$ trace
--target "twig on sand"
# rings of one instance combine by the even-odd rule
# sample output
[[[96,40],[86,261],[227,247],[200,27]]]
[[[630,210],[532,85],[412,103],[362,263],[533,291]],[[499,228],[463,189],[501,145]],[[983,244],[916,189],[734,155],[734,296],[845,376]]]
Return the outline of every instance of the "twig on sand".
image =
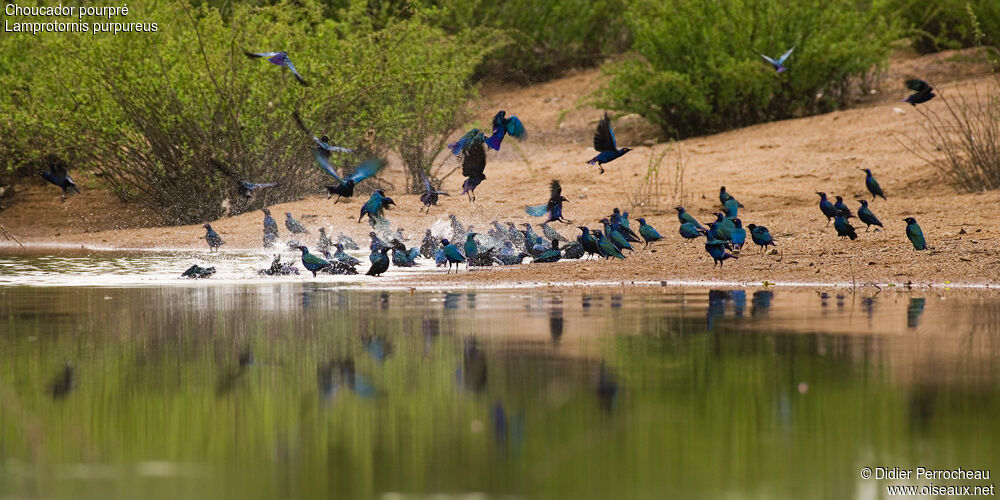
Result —
[[[0,231],[6,239],[11,239],[18,243],[18,245],[24,248],[24,245],[11,233],[1,224],[0,225]]]

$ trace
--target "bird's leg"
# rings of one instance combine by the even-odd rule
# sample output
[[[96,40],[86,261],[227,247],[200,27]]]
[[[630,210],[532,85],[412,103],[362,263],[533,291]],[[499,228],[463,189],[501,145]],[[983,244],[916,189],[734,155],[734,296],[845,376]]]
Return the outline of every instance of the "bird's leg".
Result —
[[[599,174],[603,174],[605,171],[605,170],[601,164],[598,164],[599,170]]]

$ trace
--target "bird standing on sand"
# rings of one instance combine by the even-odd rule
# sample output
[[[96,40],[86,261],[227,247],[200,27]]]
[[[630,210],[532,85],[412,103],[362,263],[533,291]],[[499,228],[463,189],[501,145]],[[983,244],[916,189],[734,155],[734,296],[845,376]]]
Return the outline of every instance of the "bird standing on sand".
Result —
[[[533,259],[533,263],[551,263],[559,261],[562,256],[558,240],[552,240],[551,249],[543,252],[538,256]]]
[[[49,167],[48,171],[40,171],[39,174],[48,182],[62,189],[62,194],[61,198],[63,202],[70,189],[74,190],[78,194],[80,193],[79,189],[69,175],[64,165],[60,160],[52,159],[49,163]]]
[[[206,234],[205,238],[210,248],[210,251],[214,251],[224,244],[223,240],[218,233],[211,228],[210,224],[205,223],[202,227],[206,229]]]
[[[660,241],[663,237],[652,226],[648,224],[644,218],[639,218],[637,219],[640,224],[639,231],[639,235],[644,239],[645,243],[644,248],[655,242]]]
[[[588,227],[584,226],[577,226],[583,233],[577,237],[577,242],[581,244],[585,252],[590,256],[602,256],[596,239],[591,233]]]
[[[538,217],[544,216],[548,212],[548,217],[545,223],[556,221],[567,223],[573,222],[562,218],[562,204],[569,201],[561,193],[561,186],[558,180],[552,180],[550,184],[550,197],[546,204],[534,206],[529,206],[525,207],[525,211],[530,215]]]
[[[498,151],[505,136],[509,134],[519,140],[523,140],[526,136],[525,128],[517,116],[511,115],[508,119],[504,110],[500,110],[494,117],[492,121],[492,128],[493,132],[491,136],[485,140],[486,144],[491,148]]]
[[[872,225],[883,227],[883,225],[868,207],[868,200],[858,200],[861,205],[857,211],[859,220],[867,225],[866,232],[869,230]]]
[[[914,93],[905,98],[903,101],[909,103],[914,107],[918,104],[926,102],[937,96],[933,92],[933,88],[925,81],[918,79],[908,79],[905,83],[907,88],[914,91]]]
[[[631,151],[631,148],[618,148],[609,115],[606,112],[598,124],[594,135],[593,142],[594,149],[600,153],[586,163],[598,166],[601,174],[605,173],[603,165],[612,161],[622,156]]]
[[[845,213],[839,212],[834,221],[834,227],[841,238],[848,237],[852,240],[856,240],[857,236],[855,229],[849,222],[847,218],[849,216]]]
[[[776,246],[772,237],[768,229],[764,226],[760,226],[753,224],[748,224],[746,229],[749,229],[751,238],[754,243],[761,247],[762,251],[769,245]]]
[[[705,244],[705,249],[713,259],[713,267],[717,266],[722,267],[724,261],[728,259],[738,259],[738,256],[732,254],[727,252],[727,248],[728,242],[722,240],[712,239],[708,239]]]
[[[266,208],[262,210],[264,214],[263,227],[263,242],[265,247],[269,247],[273,245],[278,236],[278,226],[276,222],[272,217],[269,209]]]
[[[360,260],[348,254],[344,250],[344,245],[339,242],[334,244],[336,251],[333,255],[333,259],[342,262],[351,266],[355,266],[360,264]]]
[[[679,233],[684,239],[689,240],[694,239],[702,235],[697,227],[693,224],[689,222],[685,222],[679,226]]]
[[[836,196],[835,198],[836,200],[833,206],[839,212],[837,213],[843,214],[845,218],[850,218],[854,217],[853,213],[852,213],[844,202],[842,196]]]
[[[758,53],[761,57],[773,66],[777,73],[781,73],[787,70],[787,69],[784,65],[785,62],[789,57],[795,49],[794,45],[792,48],[787,51],[781,56],[778,59],[774,59],[768,56],[761,53]]]
[[[268,52],[259,52],[261,53],[245,51],[245,55],[250,58],[265,58],[270,62],[275,65],[287,67],[293,74],[300,84],[304,86],[308,86],[308,84],[302,76],[298,72],[288,55],[286,51]]]
[[[731,200],[736,201],[738,207],[742,208],[744,206],[738,202],[731,194],[727,192],[725,186],[720,186],[719,196],[720,202],[724,207],[727,202]]]
[[[734,228],[732,229],[730,238],[735,254],[739,255],[742,247],[745,242],[747,233],[742,225],[742,221],[738,218],[733,218]]]
[[[606,238],[604,234],[600,231],[595,230],[592,233],[597,240],[597,244],[601,255],[606,259],[612,257],[620,259],[625,259],[625,256],[620,251],[617,246]]]
[[[925,250],[928,248],[922,230],[915,219],[916,218],[909,217],[902,220],[907,223],[906,232],[907,237],[913,246],[915,250]]]
[[[839,212],[834,206],[827,198],[827,194],[824,192],[815,192],[820,196],[819,207],[824,216],[828,217],[828,226],[830,221],[839,215]]]
[[[872,195],[872,201],[874,201],[876,197],[881,197],[886,201],[886,197],[881,187],[877,181],[874,177],[870,169],[865,168],[859,169],[866,173],[865,185],[868,190]]]
[[[286,213],[286,218],[285,223],[286,227],[291,233],[296,234],[309,234],[309,231],[299,222],[293,218],[291,213]]]
[[[326,260],[318,256],[311,254],[306,246],[299,246],[297,247],[302,253],[301,258],[303,265],[307,270],[312,272],[312,273],[315,278],[318,272],[332,265]]]
[[[604,225],[604,235],[614,246],[620,250],[627,249],[634,253],[634,249],[629,242],[620,232],[613,228],[608,218],[604,218],[599,221]]]

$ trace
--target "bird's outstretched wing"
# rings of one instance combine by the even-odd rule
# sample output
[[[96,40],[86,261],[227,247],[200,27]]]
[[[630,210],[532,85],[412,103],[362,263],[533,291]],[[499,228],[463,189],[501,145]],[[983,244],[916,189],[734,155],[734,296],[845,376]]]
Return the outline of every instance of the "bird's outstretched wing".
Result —
[[[544,205],[528,206],[525,207],[525,212],[534,217],[539,217],[543,216],[547,213],[548,209],[547,210],[548,204],[542,204]]]
[[[926,82],[922,80],[918,79],[908,79],[905,83],[907,88],[914,91],[919,92],[924,92],[932,90],[932,87]]]
[[[301,75],[297,71],[295,67],[290,58],[286,54],[285,61],[286,65],[291,71],[299,82],[301,84],[304,86],[308,86],[309,85]]]
[[[328,158],[328,154],[322,148],[312,148],[312,150],[315,160],[321,169],[327,174],[333,177],[339,182],[343,182],[343,180],[330,165]]]
[[[780,63],[772,58],[764,54],[760,53],[757,54],[759,55],[769,63],[775,67],[779,67]]]
[[[257,53],[248,51],[244,51],[245,55],[250,58],[270,58],[276,56],[280,54],[280,52],[267,52]]]
[[[512,116],[506,120],[505,127],[507,134],[508,134],[520,140],[526,138],[526,131],[522,123],[517,116]]]
[[[461,154],[470,144],[474,144],[481,141],[482,133],[477,129],[471,129],[457,141],[448,145],[448,147],[456,156]]]
[[[348,180],[358,183],[377,174],[387,163],[384,159],[376,158],[372,158],[360,164],[348,178]]]
[[[462,174],[466,177],[471,177],[482,176],[486,165],[486,155],[485,144],[480,141],[467,144],[464,150],[464,154],[462,166]]]
[[[792,53],[795,49],[794,45],[792,48],[787,51],[777,60],[777,64],[779,65],[783,65],[784,63]]]
[[[609,116],[606,112],[597,126],[593,141],[594,149],[599,152],[612,151],[617,151],[616,141],[611,126],[611,121]]]
[[[251,183],[244,181],[240,181],[248,190],[252,190],[266,188],[275,187],[279,184],[275,182],[273,183]]]
[[[553,180],[550,184],[550,202],[556,202],[560,201],[562,197],[561,192],[561,186],[558,180]]]
[[[306,133],[316,144],[318,147],[330,152],[334,152],[353,153],[354,151],[348,148],[338,146],[334,146],[312,134],[306,126],[303,121],[297,110],[292,112],[296,123],[302,131]]]

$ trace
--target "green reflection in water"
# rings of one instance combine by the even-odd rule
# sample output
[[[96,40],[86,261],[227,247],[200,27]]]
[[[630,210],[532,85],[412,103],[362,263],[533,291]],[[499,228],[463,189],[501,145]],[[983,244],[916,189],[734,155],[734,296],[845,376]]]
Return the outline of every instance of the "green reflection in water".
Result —
[[[348,291],[288,283],[279,285],[146,288],[1,288],[0,306],[0,497],[149,498],[337,498],[378,496],[388,492],[603,498],[721,497],[838,498],[882,495],[878,482],[859,479],[861,466],[933,466],[995,469],[997,465],[998,355],[996,296],[920,297],[918,315],[911,295],[841,296],[807,292],[663,290],[419,293]]]

